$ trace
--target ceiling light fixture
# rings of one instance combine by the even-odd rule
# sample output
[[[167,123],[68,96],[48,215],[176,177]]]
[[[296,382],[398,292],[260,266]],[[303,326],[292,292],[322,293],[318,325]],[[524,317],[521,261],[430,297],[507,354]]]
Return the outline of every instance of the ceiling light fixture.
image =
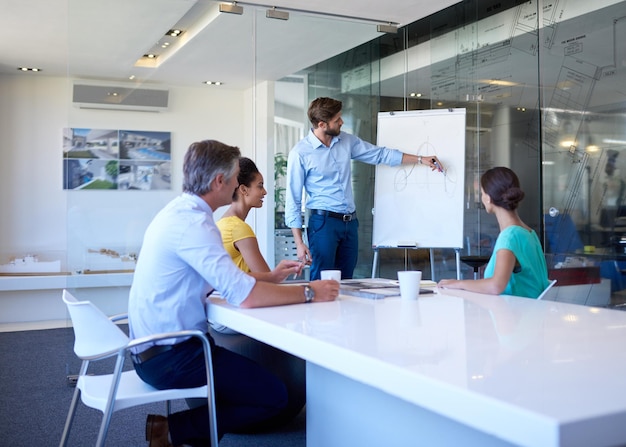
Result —
[[[155,43],[152,47],[148,49],[149,52],[143,55],[140,59],[135,62],[135,67],[155,68],[164,61],[165,57],[171,50],[174,46],[178,45],[181,40],[177,39],[180,37],[186,32],[179,28],[174,28],[167,31],[161,39]]]
[[[493,86],[508,87],[518,86],[519,84],[515,82],[499,79],[481,79],[477,81],[484,84]]]
[[[243,7],[237,5],[237,2],[233,2],[231,3],[220,3],[219,7],[219,11],[222,13],[227,13],[241,15],[243,14]]]
[[[219,81],[204,81],[203,83],[207,85],[214,85],[218,86],[223,85],[223,82]]]
[[[280,11],[276,9],[276,7],[271,8],[273,9],[268,9],[266,12],[266,17],[269,18],[277,19],[282,20],[289,20],[289,13],[285,11]]]
[[[271,18],[286,20],[288,19],[288,12],[302,13],[307,15],[322,16],[327,18],[332,17],[340,19],[346,19],[352,22],[360,22],[374,24],[378,24],[378,32],[397,33],[399,25],[399,23],[381,19],[376,19],[338,14],[334,14],[317,10],[309,10],[290,7],[282,5],[278,7],[281,9],[279,11],[275,5],[254,2],[254,3],[249,2],[243,1],[234,1],[232,3],[220,3],[220,12],[225,12],[239,14],[243,14],[243,9],[240,5],[250,6],[254,8],[268,8],[271,10],[266,12],[266,17]]]
[[[39,72],[43,70],[38,68],[24,67],[17,67],[17,70],[27,72]]]
[[[590,140],[585,148],[585,151],[588,153],[595,153],[599,151],[600,149],[598,145],[594,144],[592,140],[590,138]]]
[[[398,31],[398,27],[394,25],[391,22],[387,22],[389,23],[382,25],[384,24],[377,25],[377,32],[384,33],[397,34]]]
[[[564,121],[562,129],[562,137],[560,143],[559,143],[561,147],[570,149],[570,151],[577,146],[578,142],[576,136],[577,136],[572,123],[569,119]]]

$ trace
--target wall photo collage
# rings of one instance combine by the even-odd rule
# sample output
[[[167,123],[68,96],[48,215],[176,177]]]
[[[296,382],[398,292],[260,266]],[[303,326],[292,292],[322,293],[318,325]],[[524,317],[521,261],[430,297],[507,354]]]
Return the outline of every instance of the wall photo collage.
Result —
[[[71,128],[64,128],[63,133],[63,188],[69,190],[171,190],[171,132],[126,130]]]

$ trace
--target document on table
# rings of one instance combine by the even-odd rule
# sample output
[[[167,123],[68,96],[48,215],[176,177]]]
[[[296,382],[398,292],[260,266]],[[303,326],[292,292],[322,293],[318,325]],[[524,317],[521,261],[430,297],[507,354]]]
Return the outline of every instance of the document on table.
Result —
[[[381,278],[372,278],[370,279],[350,279],[341,281],[340,289],[340,293],[346,295],[372,299],[382,299],[388,297],[396,297],[400,296],[400,291],[397,279],[393,280]],[[420,294],[430,294],[435,292],[432,288],[424,288],[436,286],[435,281],[421,281]]]

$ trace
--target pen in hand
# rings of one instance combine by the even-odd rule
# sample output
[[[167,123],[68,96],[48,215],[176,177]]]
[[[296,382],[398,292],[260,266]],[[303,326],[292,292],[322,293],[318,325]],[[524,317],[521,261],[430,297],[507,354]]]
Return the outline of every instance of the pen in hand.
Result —
[[[298,275],[300,274],[303,267],[304,263],[303,261],[299,260],[300,264],[300,268],[296,270],[296,272],[294,274],[292,279],[294,280],[297,279]]]
[[[441,166],[437,161],[434,157],[431,161],[437,169],[438,172],[443,172],[443,170]]]

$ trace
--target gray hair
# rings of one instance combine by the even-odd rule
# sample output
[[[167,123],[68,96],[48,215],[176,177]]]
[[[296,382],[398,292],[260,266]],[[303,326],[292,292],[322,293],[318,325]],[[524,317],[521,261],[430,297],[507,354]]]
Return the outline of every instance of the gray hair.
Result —
[[[190,145],[184,157],[183,174],[183,191],[201,196],[211,191],[211,184],[219,174],[223,174],[226,180],[230,180],[235,173],[241,153],[239,148],[234,146],[230,146],[215,140],[204,140],[199,142],[195,142]]]

